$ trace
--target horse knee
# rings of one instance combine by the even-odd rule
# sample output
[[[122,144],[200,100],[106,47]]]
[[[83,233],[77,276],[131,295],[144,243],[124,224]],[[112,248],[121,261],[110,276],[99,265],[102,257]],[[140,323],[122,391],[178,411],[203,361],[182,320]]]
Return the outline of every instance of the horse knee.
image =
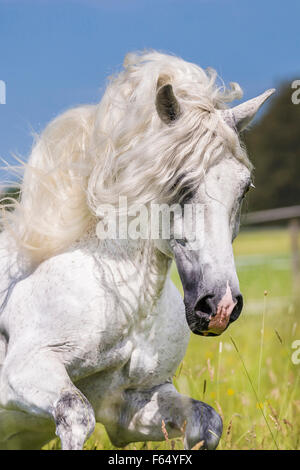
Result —
[[[215,450],[218,445],[223,431],[223,425],[221,416],[210,406],[200,401],[193,400],[192,407],[192,415],[190,420],[188,420],[185,437],[185,447],[190,449],[200,442],[202,442],[201,449]]]
[[[63,451],[64,450],[78,450],[83,448],[84,443],[94,430],[95,426],[95,415],[92,407],[86,398],[78,390],[74,391],[65,392],[56,403],[53,414],[56,426],[56,435],[60,438]]]

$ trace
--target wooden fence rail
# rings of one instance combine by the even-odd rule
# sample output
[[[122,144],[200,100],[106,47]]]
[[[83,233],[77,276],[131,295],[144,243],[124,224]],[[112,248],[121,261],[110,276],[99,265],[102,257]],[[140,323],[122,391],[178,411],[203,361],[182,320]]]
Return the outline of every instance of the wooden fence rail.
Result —
[[[289,221],[290,242],[291,250],[293,282],[293,290],[295,297],[300,298],[300,265],[299,244],[300,222],[300,205],[295,205],[297,206],[286,207],[254,212],[243,215],[242,220],[242,225],[248,225],[265,224],[277,222],[285,220]]]

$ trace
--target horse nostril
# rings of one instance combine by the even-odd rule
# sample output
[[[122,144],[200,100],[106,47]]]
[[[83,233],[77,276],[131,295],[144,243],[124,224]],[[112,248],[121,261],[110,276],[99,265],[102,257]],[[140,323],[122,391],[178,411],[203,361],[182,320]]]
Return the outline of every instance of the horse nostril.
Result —
[[[212,300],[213,299],[213,295],[206,295],[198,300],[195,306],[195,311],[198,312],[202,312],[207,314],[210,315],[214,313],[214,308]]]
[[[235,301],[236,299],[236,303],[237,302],[231,314],[230,318],[230,322],[232,322],[236,320],[239,316],[242,310],[243,306],[243,299],[242,295],[237,295]]]

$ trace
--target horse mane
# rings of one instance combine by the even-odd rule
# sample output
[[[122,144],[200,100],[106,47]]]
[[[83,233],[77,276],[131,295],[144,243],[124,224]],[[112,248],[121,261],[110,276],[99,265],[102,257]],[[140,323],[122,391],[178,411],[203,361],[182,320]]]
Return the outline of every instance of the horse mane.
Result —
[[[216,71],[210,69],[204,70],[177,57],[152,51],[140,53],[129,53],[125,58],[123,71],[111,78],[101,101],[98,105],[82,106],[69,110],[53,120],[35,142],[28,163],[24,164],[24,177],[21,186],[21,197],[19,202],[14,202],[14,210],[4,210],[1,219],[2,226],[10,232],[15,239],[19,250],[23,250],[32,262],[36,264],[66,249],[87,232],[89,226],[101,217],[96,212],[100,205],[108,203],[117,209],[120,195],[127,197],[128,204],[148,204],[154,201],[168,203],[187,185],[191,188],[196,187],[210,165],[227,147],[235,157],[250,165],[236,133],[222,120],[217,110],[226,108],[228,102],[241,97],[242,93],[238,84],[232,84],[229,90],[221,83],[218,87]],[[169,126],[160,120],[155,107],[156,86],[170,82],[183,112],[181,117]]]

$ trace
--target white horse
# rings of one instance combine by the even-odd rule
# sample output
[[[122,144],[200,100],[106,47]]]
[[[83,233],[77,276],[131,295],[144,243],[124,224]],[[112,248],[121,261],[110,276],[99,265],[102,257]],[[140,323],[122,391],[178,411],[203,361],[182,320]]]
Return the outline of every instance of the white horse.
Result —
[[[50,123],[33,148],[23,179],[21,200],[12,211],[6,211],[2,216],[3,231],[0,237],[0,448],[39,448],[55,436],[59,436],[63,449],[81,449],[97,422],[103,423],[113,443],[118,447],[134,441],[163,440],[162,420],[171,438],[179,436],[185,426],[185,447],[190,448],[202,440],[204,448],[215,449],[222,432],[222,419],[208,404],[180,395],[172,384],[172,378],[186,351],[191,330],[198,335],[219,335],[240,315],[242,304],[232,251],[232,241],[237,234],[241,202],[251,183],[251,165],[237,135],[250,121],[273,89],[234,108],[228,109],[225,103],[242,96],[238,84],[231,84],[230,90],[216,86],[216,74],[175,57],[153,52],[126,55],[123,72],[111,80],[99,105],[71,109]],[[118,203],[120,195],[126,197],[130,208],[136,203],[148,207],[154,203],[200,203],[204,209],[202,230],[205,236],[198,249],[191,247],[189,238],[177,237],[172,223],[170,239],[98,239],[95,227],[103,218],[99,206],[109,203],[119,218]],[[172,258],[176,263],[184,289],[184,301],[168,277]]]

